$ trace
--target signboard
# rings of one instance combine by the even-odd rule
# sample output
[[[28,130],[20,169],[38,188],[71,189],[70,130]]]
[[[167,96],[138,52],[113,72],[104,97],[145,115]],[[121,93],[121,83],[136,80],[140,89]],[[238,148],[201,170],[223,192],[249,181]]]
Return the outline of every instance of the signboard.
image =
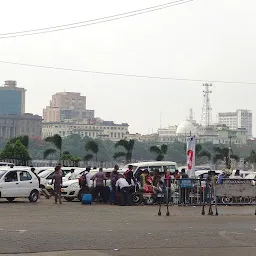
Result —
[[[187,143],[187,153],[186,151],[187,159],[187,172],[189,177],[195,177],[195,154],[196,140],[195,136],[192,136],[188,138]]]
[[[256,197],[256,186],[254,185],[253,184],[252,180],[243,180],[239,179],[237,180],[233,179],[229,179],[227,180],[223,180],[223,184],[216,184],[215,190],[216,192],[216,196],[221,197]]]
[[[192,188],[192,180],[190,179],[180,179],[180,188]]]

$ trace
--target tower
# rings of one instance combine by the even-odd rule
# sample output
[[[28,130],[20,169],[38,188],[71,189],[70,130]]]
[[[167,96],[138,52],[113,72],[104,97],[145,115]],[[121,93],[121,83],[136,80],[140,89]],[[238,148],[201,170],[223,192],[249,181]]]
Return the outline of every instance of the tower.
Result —
[[[212,109],[210,103],[210,95],[212,92],[211,90],[212,84],[204,83],[206,84],[203,84],[204,89],[203,92],[203,96],[204,98],[203,103],[202,114],[201,121],[201,125],[207,127],[211,124],[212,118]]]

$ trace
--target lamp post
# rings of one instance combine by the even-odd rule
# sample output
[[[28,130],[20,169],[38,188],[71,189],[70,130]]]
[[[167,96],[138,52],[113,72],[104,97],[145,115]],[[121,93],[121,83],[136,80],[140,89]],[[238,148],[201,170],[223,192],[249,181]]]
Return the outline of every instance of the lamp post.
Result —
[[[228,157],[228,167],[227,165],[228,169],[231,169],[231,142],[232,136],[229,136],[229,146],[228,150],[229,148]]]

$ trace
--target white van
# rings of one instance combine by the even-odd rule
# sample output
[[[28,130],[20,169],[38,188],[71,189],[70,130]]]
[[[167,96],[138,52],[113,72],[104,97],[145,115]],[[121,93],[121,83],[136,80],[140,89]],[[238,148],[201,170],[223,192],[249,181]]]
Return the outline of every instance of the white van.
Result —
[[[6,167],[5,169],[1,168],[0,171],[0,198],[6,198],[9,202],[13,202],[15,198],[20,198],[24,197],[28,198],[30,202],[35,202],[38,200],[39,196],[39,183],[38,179],[32,171],[28,168],[24,167],[23,169],[21,168],[12,168]]]
[[[178,166],[176,162],[164,161],[157,161],[153,162],[143,162],[127,164],[123,169],[124,173],[127,169],[128,171],[128,166],[131,165],[133,166],[133,171],[135,175],[141,170],[145,170],[146,169],[150,172],[158,171],[163,173],[167,170],[169,170],[172,172],[173,172],[178,169]]]

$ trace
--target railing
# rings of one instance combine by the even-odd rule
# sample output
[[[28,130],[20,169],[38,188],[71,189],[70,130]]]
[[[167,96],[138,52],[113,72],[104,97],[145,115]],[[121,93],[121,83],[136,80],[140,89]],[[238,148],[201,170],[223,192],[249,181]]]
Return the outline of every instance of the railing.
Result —
[[[197,206],[209,203],[213,204],[217,203],[219,205],[256,205],[256,189],[255,180],[245,179],[225,179],[222,184],[218,184],[216,180],[188,179],[172,179],[169,191],[169,203],[172,205],[188,205]],[[166,188],[164,185],[164,197],[163,202],[167,202],[167,197]]]

